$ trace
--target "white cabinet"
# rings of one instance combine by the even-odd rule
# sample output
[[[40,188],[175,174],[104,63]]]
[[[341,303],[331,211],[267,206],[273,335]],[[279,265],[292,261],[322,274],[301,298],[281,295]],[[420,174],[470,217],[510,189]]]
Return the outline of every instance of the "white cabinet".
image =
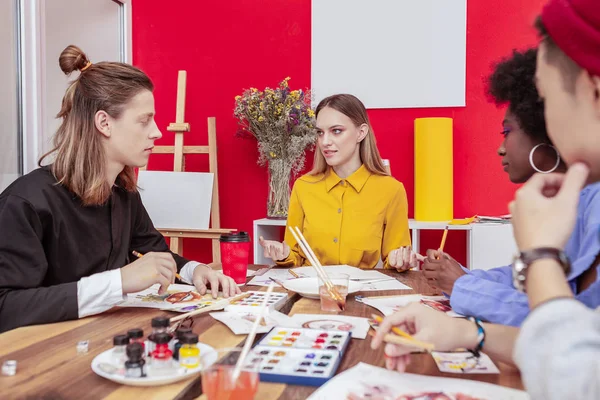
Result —
[[[466,231],[467,237],[467,268],[472,269],[487,269],[510,264],[517,253],[517,247],[513,237],[512,224],[508,223],[476,223],[467,225],[448,225],[449,230],[457,230]],[[263,258],[263,251],[257,239],[262,236],[266,239],[282,241],[281,227],[286,227],[286,220],[274,220],[266,219],[253,220],[254,264],[272,264],[272,260]],[[423,230],[438,230],[443,231],[446,227],[446,222],[427,222],[415,221],[411,219],[408,224],[411,231],[413,248],[418,251],[427,249],[420,249],[419,232]]]

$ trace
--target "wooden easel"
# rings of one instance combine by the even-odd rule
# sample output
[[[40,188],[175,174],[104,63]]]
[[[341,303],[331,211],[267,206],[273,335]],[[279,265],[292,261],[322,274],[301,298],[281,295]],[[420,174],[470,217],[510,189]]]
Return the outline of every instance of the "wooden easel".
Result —
[[[183,146],[184,132],[190,132],[190,124],[184,121],[187,71],[178,71],[178,78],[176,112],[176,120],[167,127],[168,131],[175,133],[174,146],[155,146],[153,152],[157,154],[174,154],[174,172],[183,172],[185,169],[184,154],[209,154],[209,172],[214,175],[211,210],[211,227],[206,230],[186,229],[168,230],[157,227],[158,231],[166,237],[170,237],[170,250],[178,254],[182,254],[184,238],[207,238],[212,240],[213,262],[221,262],[219,238],[221,234],[237,231],[234,229],[220,229],[220,222],[218,184],[216,130],[216,122],[215,117],[208,117],[208,146]]]

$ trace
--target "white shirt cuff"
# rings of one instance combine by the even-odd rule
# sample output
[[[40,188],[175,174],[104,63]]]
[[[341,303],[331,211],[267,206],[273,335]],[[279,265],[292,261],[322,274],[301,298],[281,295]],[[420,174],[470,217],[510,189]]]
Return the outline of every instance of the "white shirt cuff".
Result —
[[[193,284],[193,274],[195,269],[198,265],[202,265],[211,268],[205,264],[200,263],[195,261],[190,261],[184,265],[180,271],[180,275],[182,278],[182,280],[189,284]]]
[[[120,269],[114,269],[79,279],[77,286],[78,312],[79,318],[100,313],[109,309],[121,302],[124,298],[122,291],[122,286],[121,273]]]

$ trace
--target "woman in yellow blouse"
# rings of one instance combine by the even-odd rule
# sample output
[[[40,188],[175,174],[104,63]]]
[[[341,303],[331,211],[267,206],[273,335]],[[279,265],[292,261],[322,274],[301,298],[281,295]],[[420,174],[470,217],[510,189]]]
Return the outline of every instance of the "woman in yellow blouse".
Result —
[[[298,226],[323,265],[335,265],[344,264],[366,269],[375,268],[381,258],[385,268],[396,268],[403,271],[417,265],[419,256],[411,251],[407,212],[407,196],[402,184],[387,173],[380,156],[366,110],[361,101],[354,96],[346,94],[339,94],[323,99],[316,108],[316,120],[318,140],[313,169],[307,174],[297,179],[293,188],[288,213],[287,226]],[[273,259],[278,265],[290,267],[308,265],[308,261],[287,228],[284,243],[259,238],[264,250],[264,256]]]

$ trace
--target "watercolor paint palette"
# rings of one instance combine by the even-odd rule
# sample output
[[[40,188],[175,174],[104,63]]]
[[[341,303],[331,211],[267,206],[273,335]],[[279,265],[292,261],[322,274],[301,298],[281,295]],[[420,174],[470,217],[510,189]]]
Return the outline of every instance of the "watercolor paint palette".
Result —
[[[334,375],[351,338],[351,332],[331,331],[311,329],[275,327],[253,348],[253,357],[249,362],[259,369],[261,381],[314,386],[320,386]]]
[[[342,357],[340,352],[328,350],[286,349],[275,349],[269,346],[256,346],[253,351],[253,355],[249,362],[248,368],[257,369],[259,373],[261,382],[272,382],[312,386],[319,386],[331,379],[337,370]]]
[[[251,312],[255,307],[258,313],[266,292],[253,291],[251,292],[247,292],[248,296],[234,302],[226,305],[223,307],[224,311],[243,312]],[[210,294],[205,295],[206,299],[196,304],[187,305],[176,308],[169,308],[170,311],[180,312],[184,313],[208,307],[219,301],[227,300],[221,297],[213,299]],[[287,298],[287,293],[271,293],[271,296],[269,297],[268,306],[273,309],[278,310],[284,305]]]
[[[283,327],[274,327],[261,341],[259,345],[287,348],[295,348],[321,350],[330,350],[344,352],[350,340],[351,332],[333,331],[314,329],[289,328]]]
[[[225,307],[225,311],[237,311],[248,312],[250,308],[256,308],[258,311],[266,295],[266,292],[256,291],[251,291],[249,296],[236,301]],[[267,303],[268,307],[278,310],[284,305],[288,297],[287,293],[272,292]]]

